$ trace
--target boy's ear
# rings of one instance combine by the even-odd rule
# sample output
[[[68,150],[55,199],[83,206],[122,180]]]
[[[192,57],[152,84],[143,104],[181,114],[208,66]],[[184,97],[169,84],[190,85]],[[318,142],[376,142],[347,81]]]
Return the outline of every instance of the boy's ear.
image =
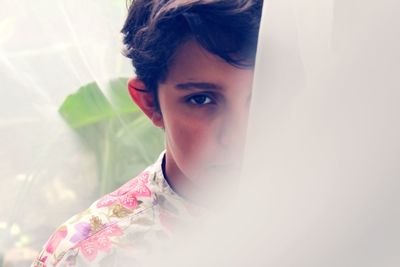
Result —
[[[161,113],[158,109],[152,92],[148,91],[144,83],[137,78],[133,78],[129,80],[128,85],[129,92],[131,96],[134,101],[139,107],[153,123],[156,127],[164,128],[163,119]]]

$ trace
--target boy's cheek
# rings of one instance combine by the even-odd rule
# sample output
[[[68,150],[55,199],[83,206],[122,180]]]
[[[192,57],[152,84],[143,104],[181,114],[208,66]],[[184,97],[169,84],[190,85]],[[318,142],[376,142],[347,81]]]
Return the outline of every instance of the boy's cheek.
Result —
[[[204,164],[212,159],[212,155],[215,151],[215,144],[212,130],[209,125],[205,125],[201,123],[195,122],[185,121],[184,123],[172,125],[171,137],[176,149],[178,149],[184,161],[187,162],[187,165],[191,165],[194,168]]]
[[[174,137],[174,141],[180,148],[187,157],[194,159],[198,158],[199,160],[206,155],[203,155],[212,152],[213,144],[211,132],[207,128],[197,127],[193,127],[193,125],[186,125],[186,127],[179,128],[175,128],[174,133],[175,131]]]

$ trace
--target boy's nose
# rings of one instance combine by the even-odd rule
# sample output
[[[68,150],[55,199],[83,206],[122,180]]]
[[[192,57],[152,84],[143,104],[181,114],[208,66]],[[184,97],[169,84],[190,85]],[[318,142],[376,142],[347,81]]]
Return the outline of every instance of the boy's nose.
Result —
[[[248,109],[239,109],[241,110],[232,111],[228,113],[223,117],[219,133],[219,141],[221,146],[223,150],[227,152],[234,153],[242,150],[243,146],[244,146],[247,129],[248,115]]]

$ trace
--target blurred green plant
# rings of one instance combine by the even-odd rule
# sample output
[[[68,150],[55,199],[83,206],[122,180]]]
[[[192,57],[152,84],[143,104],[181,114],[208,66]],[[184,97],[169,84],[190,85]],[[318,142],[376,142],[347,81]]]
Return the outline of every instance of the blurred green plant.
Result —
[[[119,78],[109,82],[106,89],[108,99],[102,92],[97,83],[90,83],[81,87],[75,94],[69,95],[60,108],[59,112],[65,120],[78,134],[86,145],[95,155],[97,164],[99,181],[98,194],[108,193],[136,175],[149,165],[155,161],[164,147],[163,134],[161,130],[153,126],[149,120],[132,101],[127,89],[127,78]]]

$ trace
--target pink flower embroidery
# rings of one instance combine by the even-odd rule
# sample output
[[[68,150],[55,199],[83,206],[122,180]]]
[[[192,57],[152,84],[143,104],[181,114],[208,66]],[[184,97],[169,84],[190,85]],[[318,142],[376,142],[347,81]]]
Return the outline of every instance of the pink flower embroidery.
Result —
[[[77,243],[87,238],[91,233],[91,224],[88,222],[81,222],[75,225],[74,226],[75,233],[70,239],[70,241],[74,243]]]
[[[67,227],[63,226],[62,226],[53,234],[47,243],[45,249],[48,253],[53,254],[60,243],[67,235],[68,232]]]
[[[33,267],[46,267],[47,256],[43,257],[41,257],[34,262]]]
[[[128,209],[132,210],[138,206],[138,202],[137,197],[151,197],[151,192],[147,186],[149,174],[148,172],[144,172],[137,177],[131,180],[115,191],[103,197],[98,201],[96,205],[98,208],[110,206],[115,204],[119,204]]]
[[[102,230],[93,235],[79,243],[75,247],[80,249],[83,255],[87,260],[92,261],[97,257],[99,251],[107,252],[111,247],[112,241],[111,243],[110,237],[123,235],[123,231],[116,225],[109,225]]]

